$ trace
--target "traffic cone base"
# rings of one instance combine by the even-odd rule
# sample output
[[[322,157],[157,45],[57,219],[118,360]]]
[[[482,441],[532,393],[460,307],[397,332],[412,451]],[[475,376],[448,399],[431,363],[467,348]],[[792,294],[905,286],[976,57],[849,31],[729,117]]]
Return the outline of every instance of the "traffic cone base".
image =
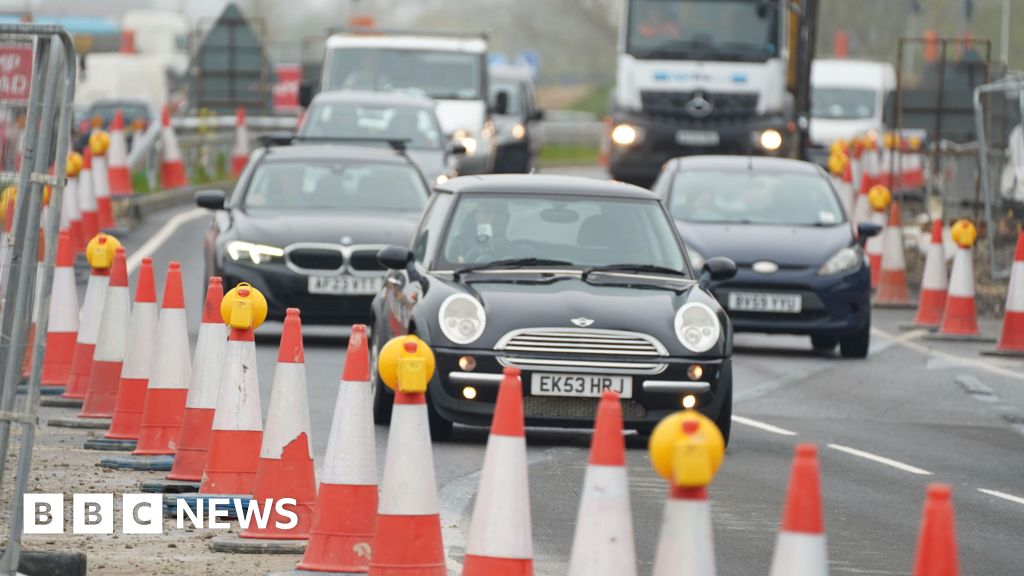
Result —
[[[148,379],[126,378],[120,378],[117,395],[111,427],[105,437],[111,439],[138,440],[144,405],[147,393]]]
[[[74,354],[77,332],[51,332],[47,333],[46,344],[46,350],[41,383],[45,386],[66,386],[71,372],[72,362]]]
[[[975,335],[979,334],[976,317],[976,304],[974,296],[966,297],[948,295],[946,301],[945,312],[940,330],[942,334],[961,335]]]
[[[421,576],[447,576],[440,526],[440,514],[422,515],[394,515],[378,514],[369,572],[369,576],[391,576],[398,575]]]
[[[213,430],[211,434],[207,465],[203,475],[200,494],[252,494],[255,482],[256,468],[259,457],[262,435],[261,430]]]
[[[187,388],[154,388],[150,386],[147,391],[137,449],[133,451],[133,455],[173,455],[176,451],[181,429],[181,423],[188,392]]]
[[[282,498],[294,498],[297,504],[291,509],[298,517],[298,523],[291,529],[283,530],[276,528],[275,522],[288,522],[273,509],[265,529],[261,529],[254,524],[250,524],[249,529],[242,531],[239,535],[244,538],[279,539],[309,539],[316,500],[316,484],[313,460],[309,452],[309,439],[303,432],[284,448],[280,458],[261,458],[258,464],[253,493],[255,499],[276,501]]]
[[[826,572],[819,567],[828,567],[827,550],[825,537],[820,534],[783,532],[778,535],[770,573],[774,576],[825,576]]]
[[[942,320],[942,316],[946,303],[947,295],[945,290],[938,290],[922,289],[919,295],[919,307],[914,319],[914,324],[923,327],[938,328]]]
[[[1015,257],[1011,270],[1001,336],[996,348],[998,352],[1018,354],[1024,354],[1024,232],[1020,232],[1018,236]]]
[[[365,573],[369,568],[378,501],[378,490],[376,485],[351,485],[320,483],[310,538],[304,557],[297,567],[304,570]]]
[[[905,270],[888,270],[882,269],[880,272],[879,284],[876,296],[875,304],[909,305],[911,301]]]
[[[532,559],[513,559],[490,557],[483,557],[470,554],[466,554],[464,561],[464,573],[472,572],[478,574],[491,574],[505,576],[533,576],[533,563]]]
[[[83,404],[82,410],[77,416],[81,418],[112,418],[118,394],[118,386],[123,362],[117,361],[110,361],[94,360],[91,368],[88,389]]]
[[[165,477],[170,480],[176,480],[197,482],[202,480],[202,472],[206,462],[215,410],[211,409],[190,408],[186,406],[182,421],[181,434],[175,455],[174,463],[171,472]]]
[[[92,361],[95,344],[76,342],[74,351],[68,380],[65,392],[61,395],[63,398],[80,399],[84,400],[92,367]]]

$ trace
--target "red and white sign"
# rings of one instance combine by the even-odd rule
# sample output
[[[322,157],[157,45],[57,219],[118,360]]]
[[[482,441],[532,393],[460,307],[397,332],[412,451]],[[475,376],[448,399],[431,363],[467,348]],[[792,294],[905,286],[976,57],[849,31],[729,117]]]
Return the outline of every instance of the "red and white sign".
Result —
[[[33,59],[33,51],[31,46],[0,46],[0,100],[24,101],[29,99],[30,93]]]
[[[275,73],[277,77],[277,83],[273,86],[274,106],[277,111],[292,110],[299,108],[299,87],[302,77],[302,70],[300,65],[294,64],[281,64],[275,66]]]

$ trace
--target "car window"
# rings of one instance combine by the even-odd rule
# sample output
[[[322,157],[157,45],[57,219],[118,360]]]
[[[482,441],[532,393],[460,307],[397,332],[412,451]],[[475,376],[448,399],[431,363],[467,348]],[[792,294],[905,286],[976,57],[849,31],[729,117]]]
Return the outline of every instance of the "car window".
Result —
[[[300,129],[300,135],[313,137],[387,139],[407,140],[407,147],[422,149],[441,149],[443,141],[440,128],[432,110],[409,106],[381,106],[361,103],[339,102],[314,103]]]
[[[427,257],[436,251],[438,240],[443,230],[444,224],[447,217],[452,200],[452,194],[441,192],[433,195],[428,206],[421,219],[413,244],[412,251],[417,262],[424,263]]]
[[[868,89],[812,87],[812,105],[811,114],[812,118],[844,120],[873,118],[875,113],[877,93]]]
[[[806,226],[819,225],[838,225],[845,221],[844,213],[831,187],[822,176],[787,172],[763,172],[711,170],[679,170],[675,175],[670,192],[669,207],[674,218],[694,222],[708,222]]]
[[[548,195],[544,196],[487,194],[483,195],[464,194],[460,197],[449,224],[439,266],[456,267],[469,263],[479,263],[508,258],[533,257],[568,261],[577,266],[600,266],[612,264],[649,264],[684,270],[683,257],[672,226],[658,202],[647,200]]]
[[[242,202],[243,208],[250,210],[333,210],[344,211],[377,210],[408,212],[420,212],[429,193],[415,169],[406,165],[365,162],[289,161],[262,162],[256,168]]]
[[[328,90],[404,91],[422,94],[435,99],[481,99],[482,59],[480,54],[454,51],[393,49],[389,48],[335,48],[329,58],[330,73]]]

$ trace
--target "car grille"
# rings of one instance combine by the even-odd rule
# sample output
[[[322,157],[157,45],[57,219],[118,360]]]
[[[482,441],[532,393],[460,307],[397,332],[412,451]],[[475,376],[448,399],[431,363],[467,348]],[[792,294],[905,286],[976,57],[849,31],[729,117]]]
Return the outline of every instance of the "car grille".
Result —
[[[286,256],[291,264],[299,268],[310,270],[339,270],[344,264],[344,256],[339,250],[327,248],[299,248],[288,251]]]
[[[740,123],[756,116],[758,98],[757,94],[747,93],[714,93],[687,91],[641,91],[642,108],[650,116],[663,118],[678,119],[682,118],[698,125],[710,127]],[[687,110],[687,105],[699,95],[714,106],[709,114],[703,118],[692,115]]]
[[[501,339],[494,348],[500,351],[522,353],[540,353],[573,354],[599,356],[625,356],[655,358],[668,355],[664,346],[652,337],[641,333],[605,330],[550,328],[537,328],[511,332]]]
[[[599,399],[593,398],[553,397],[537,396],[527,396],[523,397],[524,405],[524,413],[526,417],[541,417],[591,419],[595,417],[597,406]],[[623,419],[640,419],[646,417],[646,409],[637,401],[630,399],[623,399],[621,403]]]
[[[382,271],[386,268],[377,260],[378,250],[362,250],[351,253],[349,260],[349,265],[353,270],[362,271]]]

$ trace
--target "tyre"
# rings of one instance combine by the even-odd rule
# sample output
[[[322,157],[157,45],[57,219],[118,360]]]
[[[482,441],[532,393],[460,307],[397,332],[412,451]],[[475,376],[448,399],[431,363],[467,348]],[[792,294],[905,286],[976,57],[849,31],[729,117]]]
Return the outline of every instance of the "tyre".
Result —
[[[718,416],[715,421],[723,437],[727,449],[730,440],[731,428],[732,404],[732,390],[730,389],[723,401],[721,409]]]
[[[375,423],[379,425],[385,425],[390,424],[394,398],[393,394],[389,392],[387,388],[380,380],[377,365],[380,345],[376,329],[371,340],[370,357],[370,369],[371,387],[373,391],[373,404],[372,406]]]
[[[862,329],[855,333],[840,339],[840,349],[841,355],[845,358],[866,358],[868,354],[870,341],[870,320]]]
[[[832,351],[837,345],[839,340],[837,337],[830,335],[812,335],[811,340],[812,346],[815,351],[824,352]]]

